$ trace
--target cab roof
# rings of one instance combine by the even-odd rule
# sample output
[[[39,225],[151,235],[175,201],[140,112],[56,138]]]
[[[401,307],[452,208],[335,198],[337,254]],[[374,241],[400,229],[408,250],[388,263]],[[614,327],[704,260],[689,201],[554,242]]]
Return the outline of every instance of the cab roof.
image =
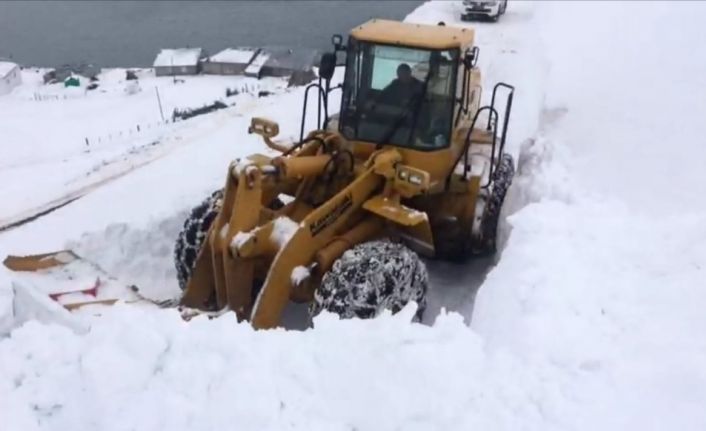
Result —
[[[473,46],[474,36],[474,30],[471,28],[418,24],[378,19],[373,19],[351,30],[351,36],[359,40],[388,44],[433,49],[447,49]]]

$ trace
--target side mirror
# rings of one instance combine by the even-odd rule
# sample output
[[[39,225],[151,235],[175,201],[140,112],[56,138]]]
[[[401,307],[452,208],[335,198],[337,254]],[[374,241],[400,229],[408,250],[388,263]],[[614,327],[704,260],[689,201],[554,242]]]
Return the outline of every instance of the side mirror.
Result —
[[[331,39],[335,51],[339,51],[343,50],[343,44],[342,46],[343,37],[339,34],[334,34]]]
[[[478,60],[479,54],[479,48],[475,45],[471,50],[467,49],[464,54],[463,62],[466,67],[470,69],[476,66]]]
[[[319,69],[319,76],[328,82],[332,77],[336,66],[337,58],[335,53],[330,52],[328,53],[324,53],[321,57]]]

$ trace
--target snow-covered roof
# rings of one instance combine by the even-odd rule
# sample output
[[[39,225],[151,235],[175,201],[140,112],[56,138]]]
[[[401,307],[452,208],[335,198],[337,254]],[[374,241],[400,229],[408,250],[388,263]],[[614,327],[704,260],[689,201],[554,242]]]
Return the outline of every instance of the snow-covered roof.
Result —
[[[270,54],[259,50],[258,54],[247,67],[245,70],[245,74],[255,75],[259,73],[266,61],[270,58]]]
[[[16,63],[4,61],[0,61],[0,77],[3,77],[10,73],[10,72],[18,66]]]
[[[162,49],[157,56],[152,67],[186,66],[192,66],[197,65],[202,52],[202,48],[180,48],[176,49]]]
[[[228,63],[245,64],[249,64],[251,60],[259,50],[255,48],[227,48],[210,57],[209,60],[212,62]]]
[[[295,49],[284,47],[265,47],[262,51],[270,56],[266,59],[265,66],[288,69],[292,71],[297,70],[311,70],[318,55],[318,51],[312,49],[302,48]]]

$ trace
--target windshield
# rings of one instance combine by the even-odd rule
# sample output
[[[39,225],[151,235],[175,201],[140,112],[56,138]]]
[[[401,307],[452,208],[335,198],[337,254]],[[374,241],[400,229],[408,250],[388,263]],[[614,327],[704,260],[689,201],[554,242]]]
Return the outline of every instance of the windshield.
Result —
[[[340,131],[348,139],[410,147],[421,150],[432,150],[448,146],[450,140],[455,86],[457,50],[431,50],[375,44],[351,39],[349,45],[344,93],[342,102]]]

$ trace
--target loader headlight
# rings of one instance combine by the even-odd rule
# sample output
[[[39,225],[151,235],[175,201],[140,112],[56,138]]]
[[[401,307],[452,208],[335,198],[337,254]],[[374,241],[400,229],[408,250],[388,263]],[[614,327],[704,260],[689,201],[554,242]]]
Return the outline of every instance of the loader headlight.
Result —
[[[423,179],[421,175],[416,174],[413,174],[409,175],[408,181],[412,184],[416,185],[420,185],[423,183]]]
[[[395,183],[397,191],[404,191],[402,196],[412,196],[426,190],[429,186],[429,174],[422,170],[409,166],[400,164],[396,166],[396,174]]]

